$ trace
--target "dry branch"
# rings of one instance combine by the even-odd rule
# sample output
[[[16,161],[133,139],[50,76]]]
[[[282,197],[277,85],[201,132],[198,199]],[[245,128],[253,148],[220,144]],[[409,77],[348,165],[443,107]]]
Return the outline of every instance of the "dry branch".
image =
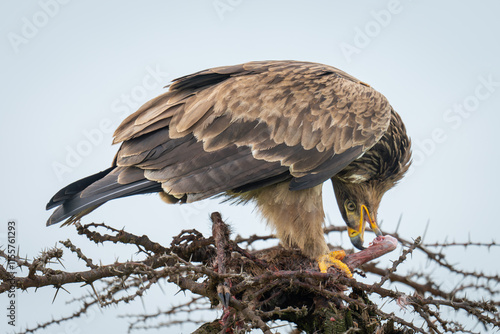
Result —
[[[487,329],[500,328],[499,303],[497,285],[500,281],[499,275],[486,275],[461,269],[447,262],[445,252],[448,247],[467,246],[490,248],[497,244],[473,243],[446,243],[422,244],[419,237],[413,241],[403,238],[396,233],[391,235],[405,248],[400,256],[389,269],[369,261],[388,251],[380,240],[391,240],[390,236],[376,240],[370,250],[349,255],[343,260],[352,268],[359,267],[365,272],[377,276],[374,284],[363,283],[364,279],[348,279],[332,268],[327,274],[319,272],[316,263],[301,255],[297,250],[273,247],[250,252],[247,247],[257,240],[270,240],[273,236],[253,236],[231,240],[229,229],[217,212],[211,215],[214,235],[207,237],[195,230],[182,231],[167,248],[145,236],[139,236],[101,224],[76,225],[77,232],[95,243],[110,243],[132,245],[139,250],[138,259],[101,265],[89,257],[69,239],[60,244],[84,263],[86,270],[75,272],[56,269],[65,254],[63,248],[51,248],[32,260],[17,257],[10,259],[27,274],[22,277],[13,277],[4,266],[0,266],[0,294],[8,291],[12,286],[24,290],[46,287],[68,288],[70,283],[80,283],[91,288],[89,292],[71,301],[81,305],[74,313],[39,324],[22,332],[28,333],[84,315],[94,305],[105,306],[130,302],[144,295],[162,280],[175,284],[178,288],[195,294],[191,301],[150,314],[125,316],[130,320],[129,331],[140,329],[168,327],[182,322],[203,323],[194,333],[242,332],[257,329],[264,333],[272,333],[272,321],[281,320],[294,324],[297,329],[309,333],[320,332],[343,333],[441,333],[474,332],[458,320],[450,317],[446,310],[459,311],[474,318]],[[411,271],[404,273],[398,272],[401,264],[407,262],[407,256],[416,252],[422,254],[443,271],[478,282],[463,282],[449,290],[441,287],[442,281],[433,280],[429,274]],[[223,305],[223,311],[219,320],[203,322],[191,314]],[[395,303],[408,311],[407,316],[387,312],[383,304]],[[462,292],[471,291],[490,297],[472,299]],[[327,233],[341,232],[345,228],[327,228]],[[7,260],[7,255],[0,249],[0,256]],[[166,316],[176,318],[163,321]],[[378,306],[370,300],[379,300]],[[421,322],[412,321],[416,316]]]

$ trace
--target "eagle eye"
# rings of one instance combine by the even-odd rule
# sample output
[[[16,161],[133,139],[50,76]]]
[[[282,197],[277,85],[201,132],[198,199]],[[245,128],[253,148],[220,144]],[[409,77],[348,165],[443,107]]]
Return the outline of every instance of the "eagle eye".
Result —
[[[349,200],[347,200],[345,204],[346,209],[349,211],[355,211],[356,209],[356,205],[353,201]]]

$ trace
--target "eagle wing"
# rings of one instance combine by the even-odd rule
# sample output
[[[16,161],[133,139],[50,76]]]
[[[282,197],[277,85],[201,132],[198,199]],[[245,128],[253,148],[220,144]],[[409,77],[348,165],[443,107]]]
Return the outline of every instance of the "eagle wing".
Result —
[[[67,223],[74,221],[106,202],[115,198],[139,194],[164,191],[170,200],[190,202],[213,196],[226,191],[243,192],[290,180],[290,191],[311,188],[330,178],[374,145],[381,137],[389,125],[391,108],[384,96],[355,78],[333,67],[320,64],[294,61],[264,61],[209,69],[175,79],[167,92],[146,103],[136,112],[125,119],[114,134],[114,143],[122,143],[111,168],[73,183],[57,192],[47,205],[47,209],[57,207],[46,224],[51,225],[68,218]]]
[[[313,63],[290,61],[264,61],[209,69],[174,80],[168,92],[146,103],[136,112],[123,121],[114,134],[114,143],[123,143],[114,161],[120,167],[139,168],[146,179],[161,182],[165,192],[179,198],[186,196],[188,202],[212,196],[223,191],[234,190],[245,191],[289,179],[291,190],[310,188],[330,178],[375,144],[388,127],[391,107],[384,96],[355,78],[333,67]],[[124,176],[131,171],[127,168],[123,168]]]

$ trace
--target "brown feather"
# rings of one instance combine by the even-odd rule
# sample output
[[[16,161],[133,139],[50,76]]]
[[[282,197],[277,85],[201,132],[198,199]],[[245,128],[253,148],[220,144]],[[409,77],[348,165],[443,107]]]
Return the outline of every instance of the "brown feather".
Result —
[[[108,195],[116,186],[123,196],[161,190],[154,186],[161,184],[162,199],[168,202],[191,202],[223,193],[231,197],[239,197],[242,201],[255,200],[259,209],[273,227],[284,244],[299,246],[307,256],[316,257],[328,250],[322,234],[323,212],[321,194],[322,183],[330,177],[338,187],[335,193],[361,192],[377,188],[372,198],[379,200],[380,195],[401,178],[409,164],[409,144],[404,127],[383,95],[350,75],[334,67],[314,63],[291,61],[262,61],[209,69],[175,79],[167,92],[147,102],[123,121],[114,134],[114,143],[122,143],[114,162],[115,168],[105,175],[97,174],[81,184],[85,186],[82,195],[106,190]],[[378,178],[389,181],[376,186],[363,185],[357,188],[348,182],[362,180],[365,176],[369,179]],[[73,200],[68,197],[57,197],[53,205]],[[120,188],[120,184],[130,185]]]

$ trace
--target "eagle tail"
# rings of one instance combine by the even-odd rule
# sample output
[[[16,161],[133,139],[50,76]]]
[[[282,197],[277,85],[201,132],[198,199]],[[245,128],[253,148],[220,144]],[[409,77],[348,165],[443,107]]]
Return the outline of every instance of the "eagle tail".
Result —
[[[112,167],[106,170],[87,177],[77,181],[67,186],[56,193],[46,206],[46,210],[57,207],[47,221],[47,226],[55,224],[67,219],[63,225],[74,223],[84,216],[91,212],[104,203],[113,199],[134,195],[158,192],[162,191],[161,184],[157,182],[148,180],[144,178],[125,184],[118,183],[118,175],[116,167]]]

